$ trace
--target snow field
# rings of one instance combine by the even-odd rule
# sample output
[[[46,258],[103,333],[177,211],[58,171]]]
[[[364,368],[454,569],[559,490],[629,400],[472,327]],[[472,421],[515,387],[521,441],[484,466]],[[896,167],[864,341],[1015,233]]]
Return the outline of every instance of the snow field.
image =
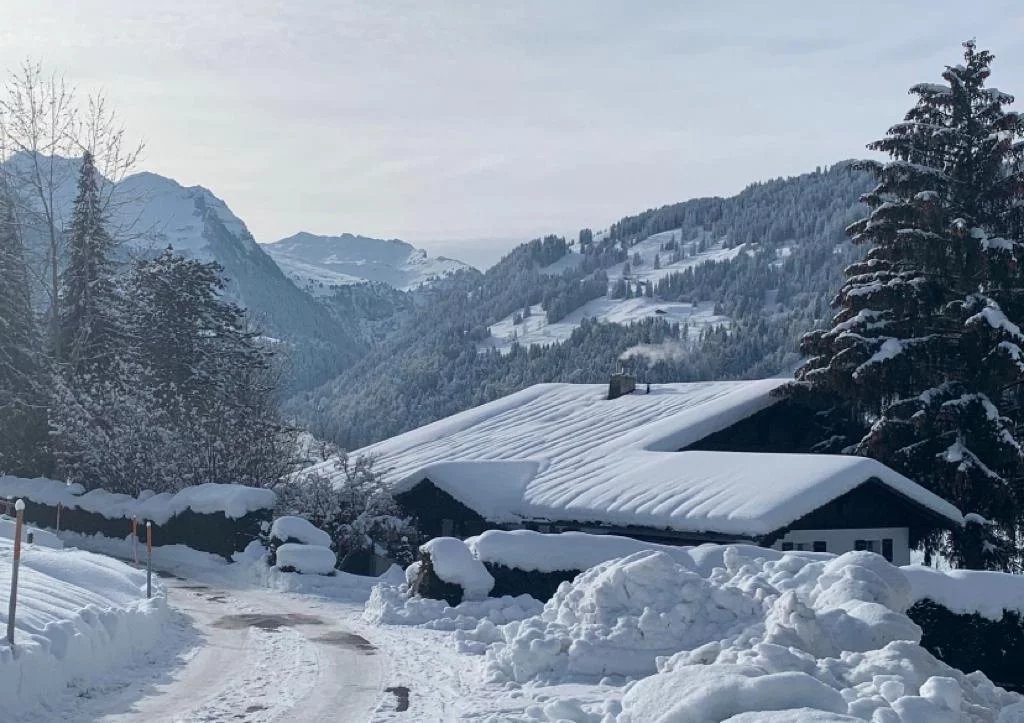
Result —
[[[19,578],[14,648],[0,640],[0,698],[5,712],[12,715],[35,708],[72,687],[85,687],[112,667],[120,666],[155,646],[168,616],[164,587],[156,583],[153,598],[145,599],[145,573],[110,558],[75,549],[58,550],[34,544],[23,546]],[[13,543],[0,537],[0,585],[5,601],[10,588]],[[6,631],[8,619],[6,603],[0,613],[0,629]]]

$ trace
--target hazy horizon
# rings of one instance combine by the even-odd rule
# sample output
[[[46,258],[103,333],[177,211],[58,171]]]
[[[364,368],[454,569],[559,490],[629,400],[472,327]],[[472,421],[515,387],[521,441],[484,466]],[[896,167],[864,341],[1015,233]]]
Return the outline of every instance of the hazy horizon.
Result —
[[[969,9],[947,1],[906,8],[875,1],[849,7],[748,2],[713,8],[668,2],[540,3],[479,7],[460,2],[413,4],[306,3],[289,9],[260,1],[243,7],[185,0],[158,12],[124,0],[93,7],[43,0],[9,9],[0,47],[0,65],[10,69],[26,58],[38,59],[86,92],[103,87],[133,136],[148,143],[140,168],[210,189],[240,215],[259,242],[275,241],[302,230],[325,235],[353,234],[401,240],[481,266],[498,258],[515,242],[546,233],[573,233],[582,226],[601,228],[626,214],[698,196],[732,195],[754,181],[798,174],[866,153],[864,146],[901,118],[911,102],[905,91],[915,82],[938,80],[944,65],[958,62],[961,41],[971,37],[996,54],[992,85],[1024,94],[1024,7],[1004,0]]]

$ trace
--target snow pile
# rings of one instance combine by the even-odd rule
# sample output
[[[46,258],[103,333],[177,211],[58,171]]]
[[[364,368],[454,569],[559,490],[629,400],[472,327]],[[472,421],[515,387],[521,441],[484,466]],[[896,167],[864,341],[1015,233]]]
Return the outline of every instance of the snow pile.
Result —
[[[271,527],[270,536],[282,541],[294,540],[300,543],[325,547],[330,547],[332,542],[330,535],[303,518],[296,516],[285,516],[275,519]]]
[[[420,547],[421,554],[428,555],[435,575],[442,581],[461,586],[465,600],[478,600],[486,597],[494,585],[494,579],[481,562],[476,559],[463,541],[449,537],[440,537],[431,540]]]
[[[563,584],[540,615],[506,627],[502,632],[505,642],[488,651],[488,676],[495,681],[559,680],[565,678],[599,678],[612,675],[636,677],[656,672],[655,659],[739,633],[763,617],[758,600],[729,585],[717,585],[694,570],[660,551],[645,551],[598,565],[580,575],[570,584]]]
[[[372,590],[364,608],[363,619],[373,624],[408,625],[438,630],[461,631],[474,631],[473,641],[488,637],[487,631],[497,631],[497,626],[539,614],[544,605],[528,595],[510,596],[463,602],[453,608],[446,601],[411,596],[405,585],[378,584]]]
[[[237,519],[255,511],[274,508],[276,496],[272,490],[241,485],[208,483],[184,488],[177,493],[143,494],[138,497],[95,489],[84,494],[81,485],[45,479],[26,479],[2,475],[0,479],[0,497],[12,498],[19,497],[40,504],[55,506],[59,503],[68,508],[76,508],[112,519],[128,519],[151,520],[158,525],[164,524],[173,517],[187,510],[200,514],[222,513],[230,519]]]
[[[1023,703],[1021,697],[996,687],[981,673],[964,674],[941,662],[919,645],[921,630],[904,613],[916,594],[906,573],[867,551],[827,557],[746,548],[706,546],[684,550],[689,559],[648,550],[597,565],[563,586],[538,615],[495,628],[466,631],[463,640],[497,641],[486,647],[485,670],[491,682],[508,684],[609,683],[628,681],[620,710],[593,719],[582,713],[576,720],[656,723],[733,720],[823,721],[868,720],[878,723],[994,721],[1001,710]],[[763,711],[779,711],[769,719]]]
[[[914,602],[927,599],[943,606],[953,612],[963,614],[977,614],[988,619],[998,621],[1004,617],[1004,610],[1024,611],[1024,576],[997,572],[960,570],[947,570],[943,571],[921,566],[908,566],[901,569],[910,582]]]
[[[293,571],[306,574],[315,574],[326,575],[333,574],[337,560],[334,552],[326,546],[297,543],[285,543],[276,548],[276,567],[283,571]]]
[[[0,640],[0,700],[6,713],[11,714],[35,708],[70,685],[87,685],[109,669],[147,651],[157,643],[168,612],[162,586],[156,584],[153,599],[145,599],[145,573],[110,558],[78,550],[56,550],[31,544],[23,548],[20,570],[14,648]],[[0,537],[0,589],[6,593],[10,586],[12,543]],[[8,607],[4,604],[0,613],[0,629],[6,630]]]

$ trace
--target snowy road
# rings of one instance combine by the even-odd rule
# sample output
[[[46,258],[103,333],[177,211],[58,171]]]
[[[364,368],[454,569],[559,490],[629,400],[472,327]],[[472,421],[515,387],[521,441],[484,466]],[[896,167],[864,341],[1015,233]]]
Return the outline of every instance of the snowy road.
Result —
[[[344,620],[352,620],[362,606],[253,588],[225,589],[179,579],[166,579],[169,604],[177,611],[172,629],[165,632],[166,645],[145,665],[115,672],[107,684],[79,691],[36,720],[101,721],[105,723],[152,722],[235,721],[263,723],[274,721],[365,721],[371,719],[384,693],[385,654],[345,627]]]

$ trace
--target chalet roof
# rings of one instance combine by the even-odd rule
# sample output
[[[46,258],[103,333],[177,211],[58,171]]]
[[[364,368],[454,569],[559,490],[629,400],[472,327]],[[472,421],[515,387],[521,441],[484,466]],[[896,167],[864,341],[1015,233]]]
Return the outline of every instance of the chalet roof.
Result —
[[[608,401],[606,385],[541,384],[354,452],[375,457],[377,469],[395,492],[406,491],[425,478],[492,522],[551,519],[651,527],[686,531],[758,536],[774,532],[873,477],[950,522],[962,524],[962,516],[952,505],[874,460],[847,456],[695,451],[676,451],[767,408],[778,400],[770,393],[787,380],[655,384],[650,394],[636,393]],[[320,471],[330,474],[330,463],[323,464]]]

